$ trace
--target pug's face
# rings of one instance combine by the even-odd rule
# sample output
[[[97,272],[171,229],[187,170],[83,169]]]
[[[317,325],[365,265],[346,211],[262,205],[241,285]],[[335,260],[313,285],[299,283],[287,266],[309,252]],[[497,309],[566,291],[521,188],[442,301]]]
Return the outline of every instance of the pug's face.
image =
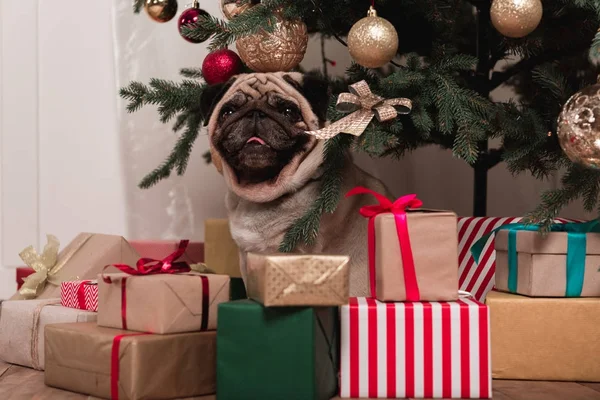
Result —
[[[229,186],[238,194],[256,198],[253,193],[269,191],[274,193],[282,190],[294,177],[303,160],[312,152],[316,145],[316,139],[303,132],[309,130],[318,129],[324,121],[328,98],[327,83],[295,73],[242,74],[220,90],[221,95],[217,97],[208,90],[202,95],[212,97],[212,108],[208,125],[211,149],[215,163],[227,177]]]

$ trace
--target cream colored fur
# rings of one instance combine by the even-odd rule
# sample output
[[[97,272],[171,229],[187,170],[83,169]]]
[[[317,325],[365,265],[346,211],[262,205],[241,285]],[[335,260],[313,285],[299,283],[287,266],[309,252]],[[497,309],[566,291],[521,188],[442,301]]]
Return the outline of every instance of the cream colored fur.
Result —
[[[240,249],[241,272],[244,279],[246,275],[245,256],[247,252],[276,253],[285,234],[295,220],[304,215],[319,196],[322,176],[327,173],[322,167],[324,142],[315,140],[307,152],[291,163],[297,164],[286,168],[286,173],[279,177],[272,187],[240,188],[231,170],[220,157],[216,148],[212,148],[213,158],[217,157],[217,166],[223,173],[229,190],[226,196],[226,202],[232,235]],[[359,214],[359,208],[365,204],[372,203],[372,199],[360,195],[350,198],[341,198],[335,213],[322,216],[318,239],[312,247],[302,245],[296,250],[301,253],[332,254],[350,255],[351,259],[350,268],[350,294],[355,297],[368,295],[367,221]],[[209,122],[209,136],[214,134],[220,109],[227,100],[241,90],[246,95],[257,99],[266,92],[274,90],[294,101],[300,106],[307,129],[318,129],[318,119],[303,96],[282,79],[283,73],[241,75],[218,103]],[[348,161],[343,171],[342,195],[357,186],[363,186],[387,195],[387,190],[380,181],[361,170],[353,163],[351,156],[347,155]],[[303,75],[287,73],[300,83]]]

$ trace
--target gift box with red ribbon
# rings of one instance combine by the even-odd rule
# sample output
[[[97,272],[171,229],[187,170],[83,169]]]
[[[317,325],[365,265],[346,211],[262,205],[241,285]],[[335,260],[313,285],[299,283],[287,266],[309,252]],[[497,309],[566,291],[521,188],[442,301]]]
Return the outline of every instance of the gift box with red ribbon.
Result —
[[[216,331],[196,332],[171,335],[155,335],[100,327],[93,323],[80,323],[78,324],[57,324],[45,327],[46,344],[45,353],[46,360],[45,381],[46,385],[80,393],[88,394],[95,397],[126,400],[131,399],[167,399],[186,398],[214,393],[216,384]]]
[[[85,280],[81,281],[67,281],[61,283],[61,305],[65,307],[91,311],[98,311],[98,289],[97,282],[92,280]]]
[[[462,298],[453,302],[409,302],[383,303],[371,298],[351,298],[349,304],[341,307],[341,359],[340,394],[342,398],[491,398],[490,327],[488,307],[472,299]]]
[[[402,197],[393,202],[381,194],[362,187],[357,187],[350,191],[347,196],[366,194],[374,195],[380,204],[363,206],[360,210],[361,215],[369,219],[368,226],[369,277],[370,285],[370,295],[382,301],[449,301],[458,299],[458,261],[457,218],[455,212],[421,209],[422,203],[413,193]]]
[[[188,242],[184,239],[175,252],[160,260],[142,257],[137,263],[136,268],[122,264],[112,265],[124,273],[110,274],[103,274],[98,281],[99,300],[98,311],[98,325],[107,327],[160,334],[213,330],[217,328],[217,314],[218,304],[229,301],[230,295],[230,277],[225,275],[209,274],[202,274],[194,270],[186,261],[177,261],[185,252]]]

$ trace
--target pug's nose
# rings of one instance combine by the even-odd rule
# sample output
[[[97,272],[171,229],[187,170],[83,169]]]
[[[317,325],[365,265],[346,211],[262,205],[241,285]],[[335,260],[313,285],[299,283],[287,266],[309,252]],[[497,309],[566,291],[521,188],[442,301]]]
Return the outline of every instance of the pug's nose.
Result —
[[[254,120],[261,119],[262,119],[266,117],[266,114],[263,112],[259,110],[252,110],[250,114],[251,118],[256,119]]]

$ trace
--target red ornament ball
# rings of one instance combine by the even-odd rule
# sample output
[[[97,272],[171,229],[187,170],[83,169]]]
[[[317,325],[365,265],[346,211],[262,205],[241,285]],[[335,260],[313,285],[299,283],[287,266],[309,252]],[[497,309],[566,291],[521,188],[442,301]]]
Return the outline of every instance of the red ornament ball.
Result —
[[[210,38],[210,34],[198,39],[194,39],[187,37],[183,34],[182,28],[187,25],[197,22],[200,17],[207,15],[210,15],[206,11],[197,7],[189,8],[182,12],[178,20],[178,30],[181,36],[187,41],[191,43],[202,43]]]
[[[208,54],[204,60],[202,66],[202,73],[205,81],[209,84],[214,84],[226,82],[233,76],[240,73],[242,70],[243,65],[241,59],[235,52],[228,49],[221,49]]]

